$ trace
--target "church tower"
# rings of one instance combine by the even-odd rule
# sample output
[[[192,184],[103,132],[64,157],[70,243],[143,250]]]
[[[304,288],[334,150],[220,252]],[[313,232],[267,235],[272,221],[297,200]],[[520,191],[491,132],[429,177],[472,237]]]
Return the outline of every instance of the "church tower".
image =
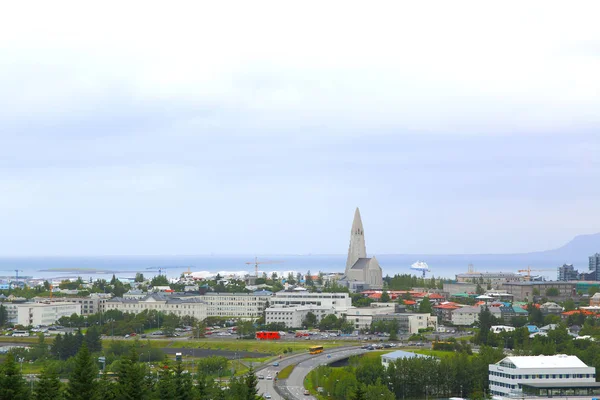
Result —
[[[366,248],[364,236],[364,231],[361,218],[360,212],[357,206],[354,216],[353,224],[352,224],[350,241],[346,266],[345,273],[348,277],[348,272],[352,267],[358,260],[360,258],[366,258]]]

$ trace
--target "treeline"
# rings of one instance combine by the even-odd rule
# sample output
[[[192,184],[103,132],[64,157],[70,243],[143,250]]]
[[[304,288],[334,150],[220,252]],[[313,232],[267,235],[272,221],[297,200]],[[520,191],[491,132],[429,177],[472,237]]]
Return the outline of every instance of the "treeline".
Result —
[[[322,366],[310,373],[311,382],[314,388],[321,387],[333,400],[369,400],[380,399],[384,400],[465,397],[472,399],[480,399],[487,398],[488,383],[488,365],[499,361],[505,356],[501,350],[483,346],[478,354],[470,355],[465,352],[451,353],[441,358],[426,357],[402,358],[385,368],[378,357],[352,357],[349,367],[337,368]]]
[[[443,282],[451,282],[450,280],[444,279],[437,279],[433,276],[430,278],[424,278],[409,274],[397,274],[392,277],[388,276],[384,277],[384,286],[389,290],[410,290],[414,288],[443,289]]]
[[[226,386],[221,386],[220,380],[215,380],[201,368],[196,375],[185,369],[183,362],[170,363],[164,362],[157,373],[150,371],[147,366],[138,361],[139,356],[135,348],[131,348],[130,352],[120,358],[114,376],[109,378],[109,374],[99,374],[97,363],[84,342],[73,360],[75,366],[69,374],[67,383],[62,383],[55,369],[49,366],[45,367],[34,384],[30,385],[22,376],[14,354],[9,353],[0,367],[0,400],[160,400],[164,399],[185,400],[255,400],[259,399],[257,387],[257,379],[252,369],[244,376],[230,378]]]

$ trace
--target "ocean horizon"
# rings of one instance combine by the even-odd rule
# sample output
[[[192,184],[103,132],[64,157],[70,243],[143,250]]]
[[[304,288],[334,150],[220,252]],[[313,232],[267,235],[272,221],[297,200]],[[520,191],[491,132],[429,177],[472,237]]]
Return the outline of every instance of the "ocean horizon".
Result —
[[[147,276],[157,275],[159,267],[164,268],[163,273],[170,277],[176,277],[189,270],[193,272],[227,272],[254,271],[254,255],[176,255],[172,256],[83,256],[61,257],[57,256],[43,257],[0,257],[0,276],[15,276],[14,270],[19,270],[19,276],[31,276],[37,278],[64,278],[80,276],[84,279],[93,279],[110,277],[114,274],[119,277],[131,277],[140,272]],[[431,276],[454,279],[456,274],[467,272],[470,263],[477,272],[515,272],[528,267],[545,271],[535,272],[549,280],[556,280],[556,269],[567,261],[553,257],[532,254],[492,255],[438,255],[388,254],[376,255],[383,270],[383,275],[408,274],[418,274],[409,268],[415,261],[424,261],[429,265],[430,271],[427,276]],[[328,255],[281,255],[273,254],[258,256],[258,260],[272,262],[259,265],[259,271],[280,273],[292,271],[304,273],[308,271],[314,274],[320,271],[328,273],[345,271],[346,254]],[[582,266],[587,267],[587,258],[582,256],[580,260],[569,261],[582,271]],[[85,269],[104,272],[100,273],[85,271]],[[71,271],[52,271],[58,269]]]

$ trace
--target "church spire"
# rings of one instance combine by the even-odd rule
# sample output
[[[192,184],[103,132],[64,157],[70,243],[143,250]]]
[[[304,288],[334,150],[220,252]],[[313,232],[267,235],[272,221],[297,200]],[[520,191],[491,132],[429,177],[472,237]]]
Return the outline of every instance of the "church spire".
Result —
[[[350,242],[347,261],[346,266],[346,274],[349,269],[354,265],[359,258],[366,258],[366,248],[364,236],[364,231],[360,213],[359,208],[357,207],[354,215],[354,219],[352,224]]]

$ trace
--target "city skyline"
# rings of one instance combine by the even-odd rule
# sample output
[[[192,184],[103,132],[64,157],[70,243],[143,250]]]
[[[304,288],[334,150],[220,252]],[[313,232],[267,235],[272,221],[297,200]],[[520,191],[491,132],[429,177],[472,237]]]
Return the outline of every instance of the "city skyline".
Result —
[[[347,249],[348,217],[359,206],[367,229],[369,254],[447,254],[518,253],[558,248],[577,235],[600,232],[598,161],[600,117],[600,26],[595,22],[600,6],[590,1],[566,9],[553,2],[534,2],[496,10],[476,2],[437,5],[435,12],[425,5],[385,3],[364,8],[345,3],[307,3],[300,7],[261,1],[240,6],[234,14],[226,5],[190,3],[170,10],[134,2],[88,13],[87,6],[60,2],[40,6],[35,16],[24,4],[7,5],[0,33],[0,256],[162,255],[195,254],[343,254]]]

